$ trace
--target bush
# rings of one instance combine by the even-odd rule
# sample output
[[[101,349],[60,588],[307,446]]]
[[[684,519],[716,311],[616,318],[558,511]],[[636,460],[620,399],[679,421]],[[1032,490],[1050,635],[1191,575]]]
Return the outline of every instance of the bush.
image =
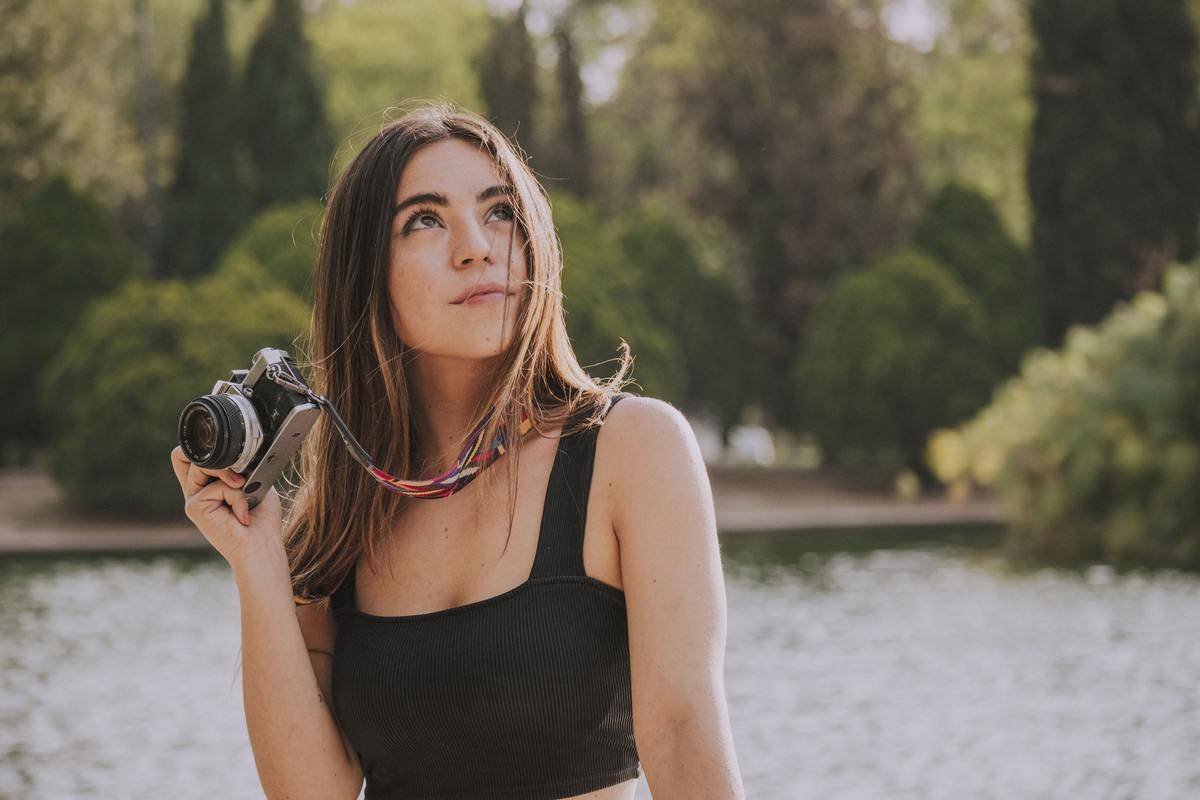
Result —
[[[989,406],[960,428],[938,432],[930,441],[930,463],[941,480],[962,485],[994,485],[1002,491],[1010,512],[1009,547],[1014,559],[1066,563],[1102,560],[1121,566],[1143,565],[1200,568],[1200,361],[1200,271],[1179,265],[1167,269],[1163,293],[1143,291],[1130,302],[1123,302],[1096,327],[1071,327],[1061,350],[1035,350],[1025,357],[1020,375],[1006,382]]]
[[[564,256],[562,283],[567,328],[577,355],[585,369],[617,358],[621,338],[629,343],[636,364],[631,373],[643,392],[667,399],[677,400],[683,395],[684,375],[682,352],[658,319],[652,313],[646,299],[647,285],[641,268],[622,253],[614,229],[591,207],[564,193],[553,197],[553,211]],[[600,374],[605,377],[616,370],[612,369]]]
[[[0,453],[32,449],[44,443],[50,421],[41,413],[33,388],[64,342],[73,338],[75,326],[86,304],[116,288],[129,274],[147,271],[103,208],[91,198],[72,189],[66,179],[59,177],[39,187],[0,224],[0,284],[0,318],[5,328],[0,343],[0,427]]]
[[[54,410],[54,432],[45,454],[47,471],[58,481],[73,510],[88,513],[180,517],[183,499],[169,462],[169,453],[177,443],[177,421],[185,405],[196,396],[208,393],[217,379],[229,379],[231,370],[249,367],[253,353],[265,346],[282,347],[297,356],[293,343],[308,323],[308,309],[291,293],[280,289],[250,293],[224,276],[210,276],[192,284],[177,280],[158,282],[137,278],[89,308],[75,337],[65,346],[40,387],[41,402]]]
[[[727,427],[739,421],[742,408],[749,401],[748,326],[745,307],[728,267],[728,255],[720,253],[712,243],[704,242],[685,224],[686,214],[682,209],[654,206],[644,201],[618,218],[616,229],[621,258],[635,267],[644,286],[642,294],[652,319],[664,329],[683,358],[682,394],[676,401],[685,411],[710,411]]]
[[[906,249],[838,279],[817,311],[793,373],[802,424],[820,445],[827,462],[851,468],[910,468],[926,481],[932,479],[923,459],[925,439],[930,431],[961,420],[984,404],[995,378],[994,367],[979,358],[986,345],[982,310],[946,270],[919,252]]]
[[[987,354],[995,363],[1000,375],[1010,375],[1018,369],[1022,355],[1027,349],[1044,343],[1040,278],[1027,254],[1010,238],[988,199],[979,193],[955,184],[948,184],[931,200],[918,224],[913,244],[949,270],[983,309],[987,334]]]
[[[248,265],[258,265],[266,279],[263,288],[284,287],[311,305],[312,299],[312,282],[317,254],[317,242],[324,210],[316,200],[307,200],[270,208],[257,215],[222,255],[217,271],[241,273],[242,278],[252,278],[259,273],[252,269],[247,270]]]

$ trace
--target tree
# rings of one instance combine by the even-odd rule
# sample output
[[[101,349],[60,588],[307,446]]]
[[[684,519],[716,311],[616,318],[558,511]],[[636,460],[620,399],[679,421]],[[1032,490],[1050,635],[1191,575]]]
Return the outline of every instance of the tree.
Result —
[[[211,268],[220,252],[234,236],[245,218],[245,196],[237,166],[238,135],[235,112],[235,85],[226,38],[224,0],[209,0],[207,12],[195,24],[187,69],[180,88],[182,111],[174,178],[164,203],[164,231],[157,260],[158,275],[191,276]]]
[[[631,373],[641,391],[676,402],[683,399],[686,379],[683,352],[663,322],[655,317],[650,307],[644,274],[632,259],[624,257],[620,232],[590,204],[579,201],[568,192],[552,196],[556,227],[561,241],[563,257],[562,290],[567,330],[581,364],[589,373],[606,376],[613,374],[622,339],[629,344],[634,360],[634,367]]]
[[[583,87],[568,18],[563,17],[555,26],[553,36],[558,58],[555,70],[558,114],[549,137],[540,148],[546,157],[545,172],[560,185],[583,199],[591,195],[591,152],[584,106]]]
[[[307,31],[312,43],[314,63],[324,82],[328,117],[337,136],[366,136],[377,130],[385,108],[389,115],[402,112],[406,101],[439,96],[469,109],[482,109],[473,59],[488,34],[488,11],[478,0],[440,0],[436,3],[397,3],[385,2],[327,3],[310,20]],[[357,151],[352,144],[338,149],[333,167],[336,175]]]
[[[69,175],[73,186],[100,201],[113,214],[132,242],[138,242],[140,222],[131,222],[146,191],[143,154],[131,112],[136,106],[133,93],[134,53],[128,0],[97,0],[85,4],[58,0],[6,0],[0,3],[0,128],[0,209],[5,213],[24,200],[25,194],[59,175]]]
[[[333,153],[333,139],[326,116],[322,90],[313,71],[299,0],[275,0],[271,14],[266,18],[249,53],[242,88],[242,128],[254,171],[253,210],[300,199],[321,197],[327,189],[329,164]]]
[[[216,379],[229,380],[231,370],[249,368],[253,354],[263,347],[280,347],[298,356],[295,345],[308,322],[308,310],[291,292],[278,288],[258,292],[239,277],[213,273],[195,281],[131,279],[112,294],[91,305],[79,322],[79,335],[71,338],[31,389],[55,408],[56,422],[45,451],[45,468],[62,489],[71,509],[88,514],[143,515],[177,519],[180,512],[179,487],[166,463],[171,449],[178,444],[178,417],[193,398],[210,392]]]
[[[14,0],[0,5],[0,55],[6,80],[0,82],[0,209],[13,208],[17,197],[27,189],[30,177],[42,169],[45,152],[45,142],[57,134],[58,124],[48,113],[45,102],[48,65],[47,40],[51,39],[50,20],[33,12],[31,0]]]
[[[0,460],[28,461],[30,452],[40,446],[58,421],[58,400],[52,397],[48,406],[39,405],[33,389],[43,372],[54,363],[61,347],[75,336],[76,322],[92,301],[116,288],[129,275],[144,269],[106,211],[94,199],[75,190],[63,177],[40,184],[0,225],[0,283],[5,287],[0,293],[0,408],[0,450],[10,453]],[[102,378],[92,367],[92,381]]]
[[[763,360],[757,392],[767,413],[783,424],[795,423],[793,388],[783,376],[799,351],[805,330],[830,281],[841,271],[905,242],[922,200],[915,154],[906,133],[912,98],[890,70],[886,39],[877,25],[862,29],[830,0],[706,0],[700,4],[661,0],[656,21],[625,70],[616,127],[627,132],[637,169],[658,177],[655,187],[627,179],[632,190],[659,189],[687,196],[695,214],[720,219],[742,242],[751,285],[755,357]]]
[[[960,423],[985,404],[998,373],[994,366],[978,357],[987,342],[984,311],[945,268],[921,252],[905,248],[889,254],[865,268],[839,276],[816,315],[803,352],[791,372],[805,429],[817,438],[827,463],[849,468],[909,468],[926,484],[934,478],[925,459],[926,439],[934,429]]]
[[[660,328],[678,349],[683,375],[677,396],[669,399],[687,413],[710,413],[716,418],[723,435],[741,420],[741,412],[749,400],[746,383],[748,376],[745,304],[716,243],[704,228],[689,225],[686,212],[673,204],[642,200],[619,216],[615,224],[619,249],[615,257],[637,273],[641,296],[656,327]]]
[[[317,242],[324,210],[315,200],[306,200],[287,205],[269,208],[259,213],[243,230],[220,257],[216,272],[251,273],[249,283],[261,280],[261,289],[282,288],[291,292],[311,307],[312,301],[312,287],[317,251]]]
[[[991,203],[981,193],[954,182],[943,187],[931,200],[917,224],[913,244],[942,264],[980,305],[985,315],[987,336],[986,351],[999,375],[1007,375],[1017,371],[1022,356],[1030,348],[1043,343],[1040,277],[1034,269],[1027,253],[1009,237]]]
[[[526,26],[526,1],[522,0],[520,5],[510,18],[493,17],[490,24],[491,30],[486,42],[476,57],[475,63],[487,117],[504,133],[519,142],[528,153],[535,144],[536,127],[534,115],[537,93],[537,64],[533,43]]]
[[[1092,324],[1105,316],[1117,300],[1131,298],[1138,290],[1157,287],[1165,267],[1174,260],[1187,261],[1197,254],[1197,222],[1200,217],[1200,112],[1196,74],[1197,43],[1195,29],[1184,0],[1163,0],[1138,4],[1109,0],[1034,0],[1029,11],[1036,44],[1032,63],[1035,115],[1027,163],[1027,176],[1033,220],[1032,249],[1043,278],[1049,343],[1058,344],[1071,324]]]
[[[991,403],[960,427],[938,431],[929,444],[930,463],[939,479],[967,492],[976,484],[996,489],[1010,513],[1005,550],[1016,560],[1035,563],[1084,564],[1100,561],[1120,567],[1170,567],[1192,570],[1200,568],[1200,429],[1200,270],[1194,265],[1170,265],[1164,274],[1162,291],[1144,290],[1129,301],[1120,301],[1098,325],[1072,327],[1059,349],[1038,349],[1024,363],[1020,375],[1005,382],[994,394]]]
[[[901,52],[907,57],[912,85],[920,98],[913,125],[920,144],[922,174],[927,185],[939,186],[956,180],[978,187],[996,207],[1007,228],[1022,246],[1029,244],[1029,203],[1024,173],[1027,142],[1033,111],[1029,93],[1029,57],[1032,45],[1027,16],[1028,0],[928,0],[928,4],[944,22],[927,53],[914,47]]]

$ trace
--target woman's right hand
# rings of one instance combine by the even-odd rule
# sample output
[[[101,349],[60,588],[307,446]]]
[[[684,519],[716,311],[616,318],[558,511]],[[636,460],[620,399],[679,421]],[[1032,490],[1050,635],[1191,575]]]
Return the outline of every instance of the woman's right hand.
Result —
[[[273,486],[256,508],[250,509],[247,497],[241,490],[246,478],[230,469],[214,470],[198,467],[187,458],[178,445],[171,453],[172,466],[185,498],[184,512],[210,543],[232,566],[251,553],[274,548],[282,555],[282,519],[280,500]]]

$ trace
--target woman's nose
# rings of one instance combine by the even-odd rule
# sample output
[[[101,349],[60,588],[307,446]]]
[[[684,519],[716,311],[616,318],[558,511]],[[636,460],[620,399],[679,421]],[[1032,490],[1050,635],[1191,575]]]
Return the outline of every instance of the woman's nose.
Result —
[[[483,260],[491,261],[492,238],[484,227],[474,222],[467,222],[461,229],[455,245],[455,265],[464,267],[473,265]]]

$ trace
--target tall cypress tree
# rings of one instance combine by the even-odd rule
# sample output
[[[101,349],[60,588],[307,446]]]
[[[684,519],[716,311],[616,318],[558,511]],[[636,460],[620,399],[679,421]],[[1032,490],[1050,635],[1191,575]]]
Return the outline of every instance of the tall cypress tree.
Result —
[[[245,209],[244,187],[239,184],[236,159],[237,135],[234,107],[235,87],[226,37],[224,0],[209,0],[207,12],[199,18],[193,30],[187,69],[181,85],[182,110],[174,178],[164,202],[163,233],[156,256],[157,272],[162,275],[189,276],[208,270],[244,221]]]
[[[889,63],[891,45],[876,17],[856,17],[838,0],[661,0],[659,15],[627,66],[623,89],[628,136],[637,143],[644,124],[666,143],[651,156],[661,160],[665,186],[677,187],[699,217],[719,219],[733,236],[747,277],[752,333],[745,359],[755,366],[748,390],[775,424],[800,426],[798,390],[789,378],[815,311],[839,274],[871,262],[909,239],[922,194],[911,131],[912,97]]]
[[[550,170],[554,176],[564,178],[568,188],[581,198],[586,198],[591,192],[591,156],[583,104],[583,86],[567,21],[563,19],[556,25],[553,36],[558,54],[556,73],[560,115],[553,142],[547,142],[544,150],[554,158]]]
[[[1197,252],[1197,222],[1200,217],[1200,120],[1195,63],[1198,40],[1184,0],[1034,0],[1029,12],[1036,45],[1032,61],[1032,87],[1036,108],[1027,163],[1027,180],[1033,217],[1032,240],[1034,256],[1043,276],[1047,331],[1051,345],[1059,343],[1070,324],[1092,324],[1107,314],[1118,300],[1130,297],[1140,289],[1157,286],[1164,267],[1173,260],[1189,261]]]
[[[537,96],[537,67],[534,46],[526,25],[526,1],[522,1],[516,12],[509,18],[494,17],[491,21],[491,30],[484,46],[474,60],[481,92],[486,108],[486,116],[502,131],[520,143],[527,152],[531,152],[535,142],[534,108]]]
[[[311,65],[311,55],[303,28],[303,14],[298,0],[275,0],[273,10],[264,22],[250,51],[243,81],[242,104],[242,125],[254,175],[254,209],[299,199],[322,196],[327,189],[328,169],[334,146],[321,89]]]

